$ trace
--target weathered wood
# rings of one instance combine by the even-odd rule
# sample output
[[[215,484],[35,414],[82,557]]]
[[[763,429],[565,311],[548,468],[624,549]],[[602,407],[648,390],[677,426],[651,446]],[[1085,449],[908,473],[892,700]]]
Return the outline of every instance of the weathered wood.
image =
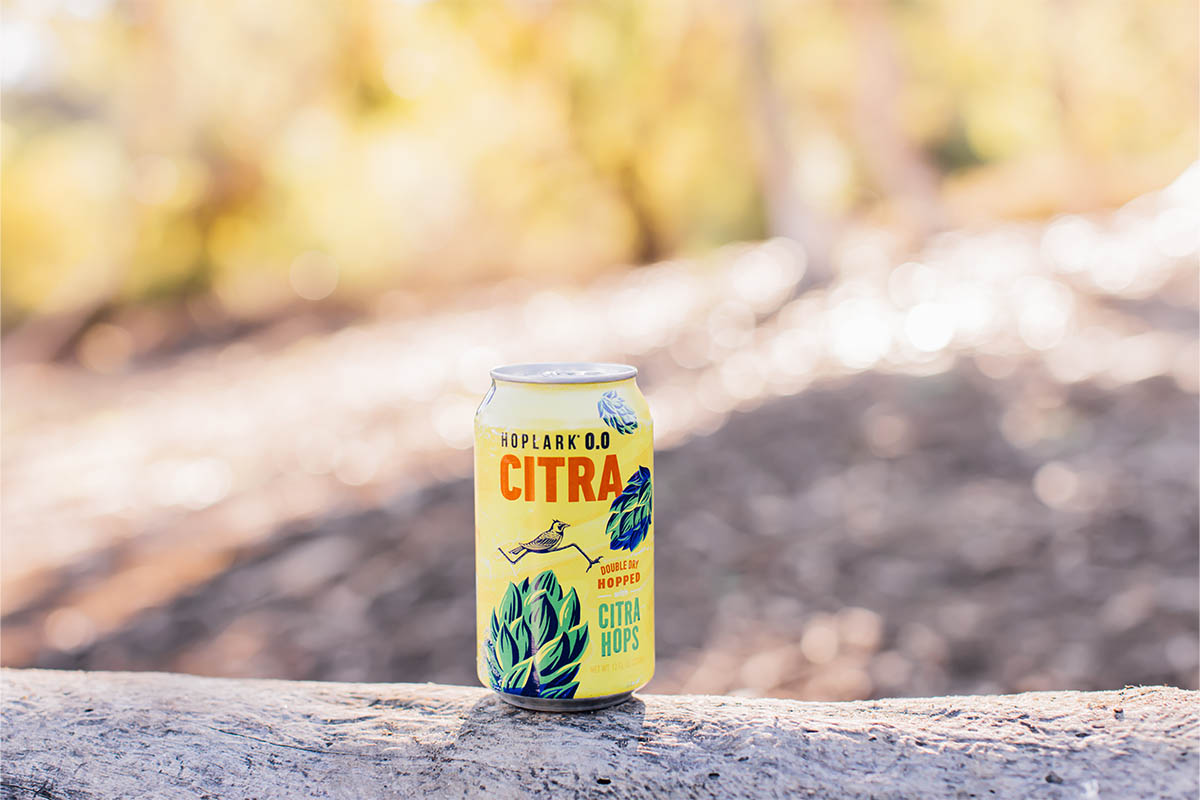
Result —
[[[493,796],[728,797],[804,796],[838,798],[900,797],[1195,798],[1198,792],[1198,693],[1160,687],[1093,693],[1067,692],[834,703],[716,697],[644,696],[615,709],[580,715],[551,715],[515,710],[480,688],[403,684],[347,684],[215,679],[165,674],[5,670],[3,674],[3,796],[7,798],[345,798]]]

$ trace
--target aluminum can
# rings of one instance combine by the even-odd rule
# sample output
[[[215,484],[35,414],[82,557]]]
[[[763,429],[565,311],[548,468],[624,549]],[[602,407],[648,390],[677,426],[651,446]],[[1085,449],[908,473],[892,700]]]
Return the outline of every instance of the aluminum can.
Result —
[[[587,711],[621,703],[649,681],[654,671],[654,610],[653,433],[647,402],[637,387],[635,367],[604,363],[564,362],[507,365],[491,370],[493,382],[475,416],[475,462],[477,669],[480,680],[512,705],[543,711]]]

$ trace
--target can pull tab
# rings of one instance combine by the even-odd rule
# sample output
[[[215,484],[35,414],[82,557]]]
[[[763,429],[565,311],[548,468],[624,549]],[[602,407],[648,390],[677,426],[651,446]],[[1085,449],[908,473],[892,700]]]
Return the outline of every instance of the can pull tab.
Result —
[[[594,362],[544,362],[537,363],[506,365],[491,370],[491,376],[496,379],[525,383],[563,384],[576,383],[598,383],[624,380],[636,377],[637,369],[629,365]]]

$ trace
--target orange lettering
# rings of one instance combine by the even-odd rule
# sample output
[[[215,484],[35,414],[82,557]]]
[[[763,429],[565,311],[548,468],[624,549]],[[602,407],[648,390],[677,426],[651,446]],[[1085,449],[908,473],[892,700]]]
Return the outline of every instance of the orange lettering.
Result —
[[[621,490],[621,482],[618,462],[616,455],[611,453],[606,456],[598,495],[598,501],[606,501],[610,495],[618,495]]]
[[[535,460],[533,456],[527,456],[524,458],[525,498],[526,501],[533,501],[536,499],[534,466]]]
[[[565,460],[563,457],[539,457],[537,460],[538,465],[544,468],[546,475],[546,498],[547,502],[557,502],[557,474],[558,469],[564,466]]]
[[[592,484],[595,472],[592,460],[586,457],[569,457],[568,465],[569,502],[578,502],[582,493],[583,499],[589,502],[596,500]]]
[[[520,467],[520,461],[517,456],[510,454],[503,456],[500,462],[500,491],[503,497],[508,500],[515,500],[519,498],[521,494],[521,488],[510,486],[510,480],[509,469],[515,466]]]

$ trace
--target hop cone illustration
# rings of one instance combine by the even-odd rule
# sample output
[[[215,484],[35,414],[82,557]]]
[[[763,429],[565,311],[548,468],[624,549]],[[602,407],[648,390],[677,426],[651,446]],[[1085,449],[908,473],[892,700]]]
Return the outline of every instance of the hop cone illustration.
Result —
[[[652,483],[649,468],[640,465],[638,470],[629,480],[619,495],[615,498],[610,507],[610,516],[605,530],[610,538],[610,549],[615,550],[623,549],[632,551],[647,537],[652,515]]]
[[[632,433],[639,427],[635,413],[624,401],[614,389],[603,393],[598,403],[599,415],[605,424],[622,434]]]
[[[580,604],[574,588],[565,593],[551,570],[538,574],[532,583],[527,579],[509,585],[499,607],[492,611],[488,638],[485,643],[486,661],[492,688],[506,693],[534,697],[562,699],[574,697],[581,660],[588,643],[588,625],[581,622]]]

